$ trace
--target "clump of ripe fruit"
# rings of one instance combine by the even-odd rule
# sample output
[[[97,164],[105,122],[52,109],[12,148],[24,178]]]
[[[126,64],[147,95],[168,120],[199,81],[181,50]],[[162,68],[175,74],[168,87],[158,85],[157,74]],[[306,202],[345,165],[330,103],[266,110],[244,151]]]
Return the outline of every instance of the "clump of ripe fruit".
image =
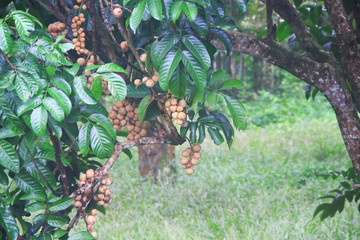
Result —
[[[85,35],[84,28],[82,28],[82,24],[86,21],[85,17],[83,13],[81,13],[77,16],[75,16],[73,17],[71,26],[73,34],[73,39],[72,41],[77,52],[77,54],[81,55],[83,54],[88,55],[90,51],[85,48]],[[79,8],[79,6],[75,5],[73,9],[78,10]],[[83,7],[86,5],[84,5],[81,7],[85,10]]]
[[[182,151],[182,156],[180,160],[181,165],[182,163],[183,168],[185,168],[188,175],[192,175],[195,169],[195,166],[198,165],[199,161],[200,157],[201,159],[201,154],[200,152],[201,148],[200,144],[195,143],[193,144],[192,144],[191,148],[188,148]]]
[[[152,77],[151,78],[147,77],[148,76],[143,77],[142,82],[145,83],[146,86],[150,88],[154,87],[155,85],[159,80],[159,73],[155,71]],[[141,84],[138,80],[137,84],[138,84],[137,86]],[[145,59],[146,61],[146,57],[145,55]],[[144,55],[143,53],[142,57]]]
[[[123,13],[121,9],[122,8],[115,8],[113,11],[113,13],[114,17],[118,19],[121,18],[121,17]]]
[[[173,98],[171,98],[165,101],[165,107],[168,113],[172,118],[176,120],[176,122],[178,125],[182,125],[183,121],[186,119],[187,115],[185,112],[186,105],[186,101],[184,100],[180,100],[178,103],[177,99]]]
[[[47,29],[51,36],[55,39],[60,35],[65,35],[65,37],[68,33],[68,29],[67,31],[66,26],[64,23],[59,22],[55,22],[55,23],[50,24]]]
[[[137,104],[128,100],[121,101],[116,101],[112,108],[112,109],[109,113],[109,118],[113,125],[115,130],[118,132],[121,128],[126,127],[128,134],[127,139],[130,140],[138,139],[146,135],[146,122],[141,123],[138,118],[138,111]]]

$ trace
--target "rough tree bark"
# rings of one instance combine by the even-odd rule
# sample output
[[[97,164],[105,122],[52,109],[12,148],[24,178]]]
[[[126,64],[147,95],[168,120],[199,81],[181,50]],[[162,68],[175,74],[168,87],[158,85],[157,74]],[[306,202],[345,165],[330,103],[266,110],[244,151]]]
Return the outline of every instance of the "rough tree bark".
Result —
[[[317,88],[328,100],[335,112],[340,130],[349,155],[353,165],[360,176],[360,122],[356,107],[360,102],[360,56],[358,47],[357,47],[355,34],[349,22],[341,0],[324,0],[331,22],[335,32],[342,58],[338,61],[331,53],[322,50],[308,30],[305,24],[296,10],[289,0],[273,0],[273,10],[283,18],[288,23],[295,34],[300,45],[306,54],[302,55],[292,52],[279,44],[274,40],[270,38],[263,39],[241,33],[237,31],[227,31],[233,43],[233,51],[248,54],[258,58],[264,59],[270,63],[280,67],[307,83]],[[226,49],[219,41],[214,39],[212,42],[218,49]],[[347,83],[351,86],[351,92],[350,90]]]

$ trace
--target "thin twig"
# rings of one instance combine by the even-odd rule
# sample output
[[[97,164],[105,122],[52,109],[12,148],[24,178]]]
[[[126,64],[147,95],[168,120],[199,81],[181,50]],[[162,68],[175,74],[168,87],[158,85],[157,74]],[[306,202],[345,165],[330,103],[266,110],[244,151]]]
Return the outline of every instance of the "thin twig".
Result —
[[[73,219],[72,220],[69,224],[66,230],[68,232],[72,229],[75,224],[77,224],[78,221],[80,217],[80,212],[77,212]]]
[[[15,68],[9,60],[5,53],[4,53],[2,49],[0,49],[0,50],[4,57],[6,62],[8,62],[8,63],[12,69],[16,72],[17,71],[16,68],[16,66]]]
[[[77,136],[72,143],[69,147],[69,148],[65,154],[64,155],[65,158],[67,158],[70,153],[70,152],[72,148],[76,142],[78,138]]]

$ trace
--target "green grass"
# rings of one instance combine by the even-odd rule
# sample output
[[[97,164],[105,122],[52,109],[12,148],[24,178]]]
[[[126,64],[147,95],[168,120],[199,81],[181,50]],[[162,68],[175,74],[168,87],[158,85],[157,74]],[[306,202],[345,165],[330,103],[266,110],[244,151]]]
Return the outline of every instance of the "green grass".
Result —
[[[106,216],[100,214],[94,228],[99,232],[99,239],[358,239],[360,235],[360,221],[356,206],[347,204],[343,213],[323,222],[316,218],[312,220],[313,211],[320,202],[317,198],[336,186],[338,182],[325,180],[317,176],[321,171],[346,169],[351,165],[335,121],[314,120],[310,122],[298,122],[294,124],[270,125],[264,128],[254,128],[238,134],[230,152],[225,145],[218,147],[207,141],[203,144],[203,157],[193,176],[187,176],[177,161],[178,179],[174,185],[165,183],[154,185],[149,181],[142,181],[138,174],[137,159],[129,160],[123,157],[118,160],[112,172],[115,182],[111,187],[114,202],[108,207]],[[76,230],[85,230],[84,222],[80,223]],[[178,146],[177,155],[184,148]]]

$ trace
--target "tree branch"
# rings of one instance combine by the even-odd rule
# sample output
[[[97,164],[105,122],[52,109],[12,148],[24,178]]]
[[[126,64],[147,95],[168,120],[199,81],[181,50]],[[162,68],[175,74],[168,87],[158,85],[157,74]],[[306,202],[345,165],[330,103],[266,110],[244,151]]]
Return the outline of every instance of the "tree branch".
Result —
[[[273,23],[272,15],[273,13],[273,0],[267,0],[266,4],[266,8],[267,26],[267,37],[274,40],[276,39],[276,29]]]
[[[61,13],[63,12],[59,10],[57,6],[53,5],[50,1],[46,0],[31,0],[29,1],[34,1],[41,5],[44,8],[49,12],[55,16],[57,18],[68,26],[71,26],[72,23],[70,19],[66,18],[66,16]]]
[[[359,107],[360,105],[360,56],[359,51],[356,40],[355,35],[349,22],[347,18],[347,15],[341,0],[324,0],[326,9],[327,7],[328,14],[335,32],[341,55],[341,65],[347,77],[349,82],[356,102]]]
[[[64,167],[61,161],[61,147],[59,141],[56,136],[54,136],[50,127],[48,125],[47,128],[49,135],[50,139],[53,144],[54,149],[55,153],[55,157],[57,165],[58,170],[59,168],[61,179],[63,184],[63,188],[64,192],[63,195],[64,197],[68,197],[69,195],[69,188],[68,181],[65,168]]]

